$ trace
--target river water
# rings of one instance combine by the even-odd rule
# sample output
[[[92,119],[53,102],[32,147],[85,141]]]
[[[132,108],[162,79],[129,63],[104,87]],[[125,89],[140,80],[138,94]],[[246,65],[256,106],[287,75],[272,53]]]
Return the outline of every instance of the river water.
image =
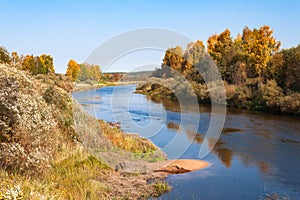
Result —
[[[263,199],[270,197],[277,199],[300,199],[300,118],[288,116],[281,116],[244,111],[236,109],[228,109],[224,128],[221,136],[211,152],[203,159],[211,163],[210,167],[194,172],[169,176],[166,181],[173,187],[172,191],[160,197],[160,199]],[[166,100],[150,99],[144,95],[134,93],[136,85],[105,87],[100,89],[75,93],[73,95],[88,113],[100,119],[113,122],[121,122],[121,128],[128,133],[137,133],[149,139],[165,152],[169,159],[183,158],[194,159],[199,159],[199,151],[209,125],[211,115],[209,106],[200,106],[200,110],[192,106],[184,111],[177,103]]]

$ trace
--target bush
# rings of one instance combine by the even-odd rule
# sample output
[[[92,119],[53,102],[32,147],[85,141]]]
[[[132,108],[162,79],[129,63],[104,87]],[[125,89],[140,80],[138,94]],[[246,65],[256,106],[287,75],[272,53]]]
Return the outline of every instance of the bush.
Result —
[[[257,100],[262,108],[262,109],[274,111],[280,111],[280,108],[282,104],[281,100],[283,96],[283,91],[277,84],[275,80],[268,80],[266,84],[260,83],[258,86],[258,93]]]
[[[280,98],[282,102],[281,107],[281,111],[284,113],[292,114],[296,115],[300,115],[300,93],[296,93],[283,97]]]
[[[1,132],[0,137],[0,142],[8,142],[12,140],[13,140],[13,135],[14,133],[13,128],[18,125],[17,124],[20,117],[19,112],[20,109],[17,104],[17,99],[18,85],[15,79],[10,77],[6,77],[4,73],[0,71],[0,124],[0,128]]]
[[[63,129],[59,126],[57,118],[63,112],[57,112],[55,108],[50,106],[42,96],[43,86],[38,87],[39,82],[23,72],[11,67],[0,65],[0,97],[1,101],[0,106],[0,141],[0,167],[12,172],[15,171],[23,172],[35,174],[41,172],[48,167],[51,160],[57,149],[59,143],[66,140],[60,133]],[[65,106],[63,102],[67,102],[66,99],[62,99],[62,97],[68,95],[65,91],[56,88],[55,91],[59,91],[62,95],[53,95],[61,106]]]

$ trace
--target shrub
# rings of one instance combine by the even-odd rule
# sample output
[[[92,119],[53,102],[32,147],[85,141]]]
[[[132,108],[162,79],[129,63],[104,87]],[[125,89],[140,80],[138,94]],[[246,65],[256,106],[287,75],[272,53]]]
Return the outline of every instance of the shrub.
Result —
[[[283,91],[277,84],[275,80],[268,80],[266,84],[260,83],[258,86],[258,96],[257,96],[259,104],[261,105],[263,109],[265,109],[275,111],[280,111],[281,103],[282,105],[281,99],[283,96]]]

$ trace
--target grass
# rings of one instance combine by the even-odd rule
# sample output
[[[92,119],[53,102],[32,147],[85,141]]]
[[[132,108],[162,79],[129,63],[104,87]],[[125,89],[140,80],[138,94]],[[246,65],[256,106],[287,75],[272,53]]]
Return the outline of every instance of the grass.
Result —
[[[153,196],[157,197],[161,196],[161,195],[166,193],[170,191],[171,191],[171,187],[169,186],[167,182],[163,181],[159,181],[154,184],[153,185],[154,189],[155,188]]]
[[[63,152],[56,157],[55,161],[51,163],[51,167],[41,175],[37,176],[29,176],[18,174],[10,174],[3,170],[0,170],[0,199],[30,199],[34,200],[45,199],[74,199],[78,200],[93,199],[148,199],[150,196],[157,197],[171,190],[170,187],[166,182],[158,181],[151,184],[145,184],[150,177],[137,173],[123,173],[119,174],[115,172],[108,166],[80,148],[74,148],[74,151],[70,150],[67,152]]]
[[[79,104],[72,100],[68,92],[72,91],[72,83],[66,82],[63,76],[57,77],[53,75],[49,76],[43,75],[32,77],[14,68],[0,65],[0,84],[2,89],[0,96],[4,100],[0,106],[3,116],[9,116],[2,119],[7,119],[4,124],[7,130],[0,126],[0,200],[7,199],[31,199],[35,200],[44,199],[111,199],[115,198],[134,199],[151,196],[154,190],[153,186],[147,184],[147,180],[152,178],[152,174],[142,174],[139,170],[144,168],[145,160],[156,160],[165,158],[162,152],[153,144],[145,138],[141,138],[137,135],[126,135],[120,129],[114,128],[104,122],[99,122],[94,118],[83,111]],[[128,167],[132,167],[132,175],[125,172],[117,172],[113,170],[117,164],[125,162],[129,162]],[[5,140],[7,133],[14,138]],[[12,121],[11,115],[16,116],[16,122]],[[144,158],[141,163],[137,162],[139,158]],[[12,99],[17,99],[17,102],[12,102]],[[12,92],[16,96],[9,96]],[[16,85],[15,89],[10,85]]]
[[[100,119],[99,122],[102,130],[102,134],[107,138],[116,146],[126,151],[138,154],[151,154],[157,151],[158,149],[152,142],[145,138],[141,138],[139,135],[133,134],[126,134],[120,129],[109,125]]]
[[[53,163],[51,168],[49,172],[45,175],[45,179],[49,182],[56,183],[55,187],[62,191],[63,191],[64,197],[68,199],[102,199],[99,197],[105,198],[105,194],[110,191],[100,180],[104,178],[107,174],[111,172],[111,168],[106,165],[98,160],[93,156],[83,152],[77,151],[64,159],[57,162]]]
[[[36,177],[30,177],[25,175],[15,174],[9,174],[3,170],[0,171],[1,182],[0,185],[0,199],[75,199],[107,199],[107,195],[109,192],[109,188],[101,182],[101,180],[107,178],[108,174],[112,171],[109,167],[92,156],[82,151],[76,150],[75,152],[69,153],[69,156],[61,160],[54,162],[50,168],[42,176]]]

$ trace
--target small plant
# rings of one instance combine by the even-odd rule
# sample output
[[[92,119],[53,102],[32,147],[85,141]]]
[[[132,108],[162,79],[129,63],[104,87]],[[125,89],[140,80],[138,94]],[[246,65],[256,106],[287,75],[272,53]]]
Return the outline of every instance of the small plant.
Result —
[[[153,185],[154,189],[155,188],[153,196],[156,197],[161,196],[161,195],[166,193],[172,190],[171,189],[171,188],[167,182],[163,181],[157,181],[159,182],[155,182]]]

